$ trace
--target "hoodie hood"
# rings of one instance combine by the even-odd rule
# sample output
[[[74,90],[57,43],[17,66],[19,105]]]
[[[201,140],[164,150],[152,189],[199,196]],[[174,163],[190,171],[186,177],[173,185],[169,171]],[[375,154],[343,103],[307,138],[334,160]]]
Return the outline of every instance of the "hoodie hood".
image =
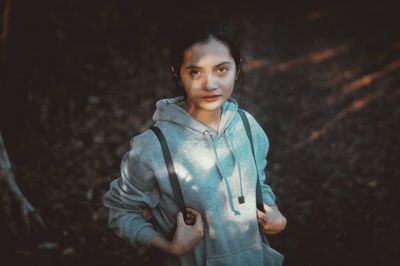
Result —
[[[238,105],[236,101],[231,98],[229,99],[223,104],[221,118],[219,126],[218,134],[212,129],[195,119],[190,113],[186,111],[184,107],[185,101],[183,96],[178,96],[178,97],[166,99],[159,100],[156,104],[157,108],[153,116],[153,119],[155,122],[160,121],[168,121],[176,124],[181,126],[185,128],[189,128],[193,130],[202,134],[207,131],[213,136],[220,136],[226,129],[229,125],[231,121],[235,116],[238,109]]]

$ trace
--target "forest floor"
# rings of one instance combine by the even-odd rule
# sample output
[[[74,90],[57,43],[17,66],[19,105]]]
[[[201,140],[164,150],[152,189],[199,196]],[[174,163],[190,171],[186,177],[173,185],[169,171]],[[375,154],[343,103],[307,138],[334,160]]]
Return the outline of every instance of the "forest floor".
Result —
[[[400,204],[399,134],[400,126],[400,36],[398,15],[385,4],[352,4],[333,3],[325,5],[266,6],[262,9],[240,6],[231,20],[240,35],[245,58],[244,81],[234,94],[240,105],[254,115],[266,131],[270,141],[267,171],[280,208],[289,221],[284,233],[269,238],[272,246],[286,255],[286,265],[399,265],[400,231],[397,214]],[[132,247],[125,241],[115,236],[107,227],[107,211],[102,205],[102,197],[110,182],[119,175],[119,163],[133,136],[151,126],[156,100],[173,96],[174,87],[168,68],[168,52],[164,38],[157,42],[161,22],[137,9],[129,16],[123,5],[118,7],[101,1],[93,18],[87,15],[89,9],[80,4],[73,6],[66,1],[59,1],[62,5],[53,9],[52,23],[57,30],[58,56],[62,70],[58,75],[58,91],[43,92],[36,101],[40,107],[39,120],[24,122],[22,140],[7,147],[16,168],[17,180],[28,197],[39,211],[48,227],[46,231],[25,235],[1,237],[2,251],[8,265],[147,265],[146,249]]]

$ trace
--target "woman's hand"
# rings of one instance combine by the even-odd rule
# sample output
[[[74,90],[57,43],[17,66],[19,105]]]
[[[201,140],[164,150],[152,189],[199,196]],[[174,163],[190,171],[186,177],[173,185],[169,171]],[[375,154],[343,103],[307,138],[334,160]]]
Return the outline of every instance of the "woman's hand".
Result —
[[[185,224],[182,212],[177,213],[177,225],[175,233],[173,238],[169,246],[169,253],[176,256],[180,256],[185,254],[191,251],[199,241],[203,238],[204,232],[204,225],[201,214],[193,209],[189,208],[186,208],[187,214],[187,219]]]
[[[265,204],[264,203],[264,207],[265,213],[259,210],[257,210],[257,217],[262,229],[263,233],[266,234],[276,234],[280,232],[285,229],[287,222],[286,218],[281,213],[276,206],[272,206],[272,207]]]
[[[172,241],[171,242],[161,236],[157,236],[153,238],[150,242],[150,246],[159,249],[164,252],[176,256],[181,256],[191,251],[199,241],[203,238],[204,232],[204,225],[201,214],[195,210],[190,208],[186,208],[187,213],[186,224],[184,220],[183,215],[180,211],[177,215],[177,224]]]

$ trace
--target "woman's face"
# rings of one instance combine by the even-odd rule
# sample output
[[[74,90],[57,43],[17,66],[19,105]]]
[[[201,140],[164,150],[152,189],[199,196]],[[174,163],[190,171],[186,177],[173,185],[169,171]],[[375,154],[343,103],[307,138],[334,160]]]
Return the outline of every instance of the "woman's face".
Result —
[[[236,77],[236,66],[228,47],[222,42],[211,37],[207,42],[196,43],[184,52],[183,62],[180,69],[181,82],[187,97],[187,103],[192,112],[205,111],[218,111],[225,101],[230,98],[233,90]]]

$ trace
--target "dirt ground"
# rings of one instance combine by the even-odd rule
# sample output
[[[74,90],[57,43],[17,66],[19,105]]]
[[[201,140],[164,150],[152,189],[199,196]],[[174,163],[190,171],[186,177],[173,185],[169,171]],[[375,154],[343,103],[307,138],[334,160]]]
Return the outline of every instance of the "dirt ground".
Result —
[[[143,1],[136,3],[125,1],[58,1],[45,3],[38,11],[46,15],[47,20],[32,20],[40,32],[35,33],[44,43],[31,39],[25,51],[34,56],[20,59],[14,46],[9,48],[9,58],[17,60],[14,67],[11,62],[8,86],[25,77],[28,90],[21,93],[30,96],[11,111],[17,114],[18,123],[9,123],[4,132],[6,144],[15,166],[18,183],[40,213],[48,227],[46,231],[11,235],[3,226],[1,240],[1,265],[147,265],[146,249],[132,247],[125,241],[116,237],[107,227],[107,212],[100,202],[110,182],[119,175],[119,164],[132,136],[149,128],[157,99],[174,96],[174,88],[168,68],[168,34],[181,17],[204,17],[209,8],[212,16],[220,15],[233,25],[240,37],[245,58],[243,83],[238,86],[234,96],[242,107],[254,115],[266,131],[270,141],[267,171],[280,208],[288,220],[287,230],[269,238],[272,246],[286,255],[286,265],[399,265],[400,231],[397,214],[400,204],[399,136],[400,122],[400,20],[395,7],[386,2],[360,1],[321,3],[317,1],[300,1],[293,3],[230,2],[226,1],[189,8],[194,3],[164,4],[156,11]],[[16,4],[15,12],[23,9]]]

